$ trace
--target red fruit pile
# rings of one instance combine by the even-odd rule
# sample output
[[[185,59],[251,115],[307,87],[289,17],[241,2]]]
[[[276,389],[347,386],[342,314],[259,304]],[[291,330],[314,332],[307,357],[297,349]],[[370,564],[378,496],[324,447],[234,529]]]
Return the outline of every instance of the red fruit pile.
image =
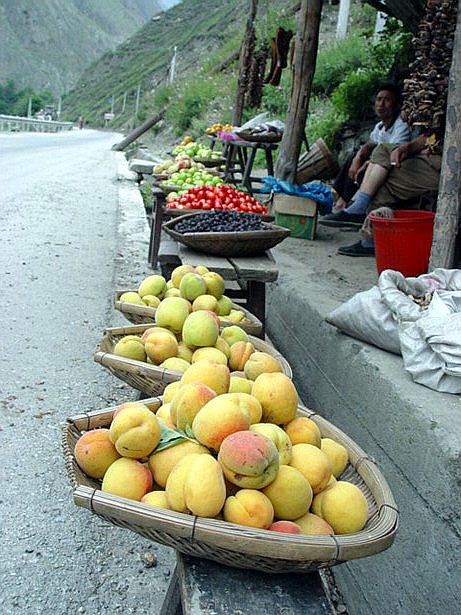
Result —
[[[186,208],[203,210],[232,211],[251,213],[266,214],[269,210],[253,197],[242,191],[236,189],[229,185],[223,184],[215,186],[195,186],[189,189],[186,193],[167,200],[166,208],[182,209]]]

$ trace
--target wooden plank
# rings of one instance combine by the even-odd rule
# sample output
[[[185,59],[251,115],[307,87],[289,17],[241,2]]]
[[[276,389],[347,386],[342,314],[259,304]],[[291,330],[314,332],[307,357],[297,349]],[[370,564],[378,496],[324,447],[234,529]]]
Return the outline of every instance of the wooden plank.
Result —
[[[233,266],[228,259],[214,255],[211,255],[196,251],[181,244],[179,244],[179,255],[183,264],[189,264],[194,266],[203,265],[212,271],[220,274],[224,279],[233,280],[237,279],[237,275]]]
[[[273,575],[252,571],[231,568],[206,560],[178,554],[179,585],[184,615],[265,615],[283,612],[283,615],[332,615],[318,573],[302,574],[297,573]]]
[[[449,81],[446,116],[447,116],[439,191],[432,246],[429,265],[429,272],[437,267],[452,268],[455,264],[456,240],[458,235],[461,203],[461,110],[459,104],[461,93],[461,64],[459,60],[461,52],[461,2],[458,11],[452,60],[449,76]]]
[[[270,251],[268,251],[261,255],[241,257],[230,257],[228,259],[235,269],[238,278],[246,280],[251,280],[263,282],[270,282],[275,281],[278,277],[279,271],[274,259]]]

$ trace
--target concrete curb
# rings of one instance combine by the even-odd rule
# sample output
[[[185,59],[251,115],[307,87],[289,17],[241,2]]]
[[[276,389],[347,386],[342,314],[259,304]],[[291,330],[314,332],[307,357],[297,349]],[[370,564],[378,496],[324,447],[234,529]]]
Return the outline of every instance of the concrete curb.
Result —
[[[459,512],[461,505],[460,470],[459,462],[461,450],[461,404],[458,396],[439,393],[414,383],[404,371],[402,359],[342,334],[324,321],[324,317],[341,302],[332,298],[327,279],[300,277],[299,261],[285,253],[278,255],[277,248],[273,251],[280,266],[280,278],[268,288],[268,332],[275,345],[290,362],[299,393],[307,404],[347,433],[376,460],[390,485],[400,510],[401,525],[394,545],[382,555],[354,561],[333,569],[350,614],[378,613],[384,615],[426,613],[429,606],[434,613],[457,612],[461,583],[461,569],[458,556],[461,545],[461,526]]]

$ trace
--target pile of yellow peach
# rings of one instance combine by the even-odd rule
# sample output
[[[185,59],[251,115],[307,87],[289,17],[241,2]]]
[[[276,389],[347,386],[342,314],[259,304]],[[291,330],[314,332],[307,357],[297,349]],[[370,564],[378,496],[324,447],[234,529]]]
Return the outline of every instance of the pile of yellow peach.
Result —
[[[339,478],[348,464],[348,452],[344,446],[330,438],[323,438],[316,423],[306,416],[298,416],[298,394],[290,378],[280,371],[261,372],[252,380],[243,372],[231,374],[228,366],[207,360],[199,360],[186,369],[180,380],[166,387],[161,405],[146,406],[141,402],[127,402],[116,408],[109,428],[89,431],[80,436],[74,451],[76,461],[89,476],[102,480],[101,491],[140,501],[147,505],[260,529],[305,534],[346,534],[359,531],[365,526],[368,516],[368,504],[359,487]]]

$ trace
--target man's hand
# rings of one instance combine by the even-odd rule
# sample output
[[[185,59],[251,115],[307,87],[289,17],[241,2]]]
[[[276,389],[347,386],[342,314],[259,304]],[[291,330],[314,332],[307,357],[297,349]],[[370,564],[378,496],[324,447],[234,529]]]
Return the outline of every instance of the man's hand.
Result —
[[[362,164],[361,159],[356,156],[353,160],[350,166],[348,173],[349,178],[353,181],[356,182],[357,180],[357,176],[361,168]]]
[[[402,162],[408,157],[409,153],[409,147],[408,143],[405,143],[392,150],[390,157],[390,161],[391,165],[395,166],[400,167]]]

